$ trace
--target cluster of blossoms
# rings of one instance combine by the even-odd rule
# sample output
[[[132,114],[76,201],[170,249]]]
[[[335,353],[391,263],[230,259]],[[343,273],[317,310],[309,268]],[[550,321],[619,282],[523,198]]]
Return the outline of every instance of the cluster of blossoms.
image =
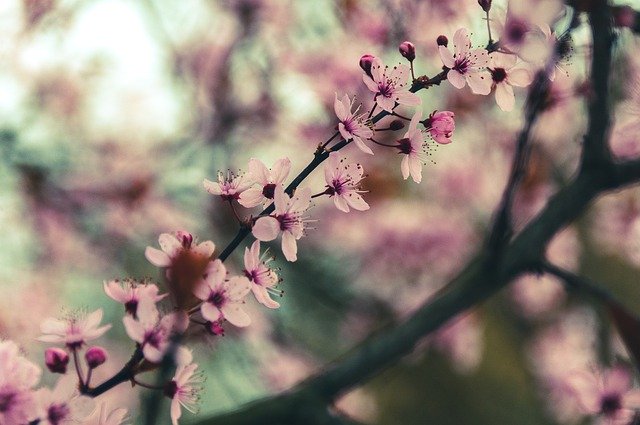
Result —
[[[372,94],[372,105],[367,114],[349,95],[335,96],[336,133],[316,150],[315,157],[326,161],[324,168],[325,187],[315,193],[310,187],[300,187],[297,179],[286,185],[292,166],[289,158],[280,158],[269,167],[255,157],[249,160],[247,173],[218,173],[217,180],[203,180],[205,190],[229,204],[243,229],[249,229],[255,240],[244,252],[244,269],[237,275],[230,274],[222,258],[215,258],[215,244],[209,240],[199,244],[190,232],[162,233],[158,239],[160,249],[148,246],[144,254],[150,263],[163,269],[170,291],[162,295],[156,283],[131,279],[104,282],[104,293],[124,307],[123,325],[127,334],[136,344],[136,351],[127,371],[131,384],[153,387],[136,379],[138,374],[155,368],[168,358],[176,367],[175,375],[158,390],[171,399],[171,417],[174,425],[178,423],[182,408],[196,412],[202,378],[190,350],[181,344],[181,337],[190,326],[200,326],[213,335],[223,335],[226,322],[241,328],[251,325],[251,318],[243,308],[250,292],[258,303],[270,309],[281,306],[273,297],[282,296],[278,274],[269,264],[272,260],[261,248],[261,242],[270,242],[281,236],[281,250],[286,260],[292,262],[298,259],[298,244],[310,219],[307,214],[313,198],[331,197],[336,208],[345,213],[369,210],[361,184],[365,176],[363,167],[336,152],[352,143],[365,154],[374,155],[373,146],[391,148],[400,156],[400,174],[420,184],[432,144],[445,145],[451,143],[455,127],[455,112],[434,110],[425,117],[416,88],[438,84],[446,79],[458,90],[468,85],[473,93],[487,96],[494,88],[497,105],[507,112],[515,106],[514,87],[524,87],[532,82],[532,68],[539,67],[540,58],[530,59],[525,53],[528,40],[556,41],[547,24],[531,22],[513,9],[506,16],[501,47],[472,48],[468,31],[462,28],[454,33],[452,51],[445,35],[437,38],[439,56],[444,66],[442,73],[432,79],[414,77],[415,46],[409,42],[401,43],[399,51],[410,63],[387,66],[377,57],[366,55],[361,58],[362,80]],[[61,319],[48,319],[42,323],[40,341],[57,345],[45,350],[45,364],[50,372],[62,375],[54,391],[44,388],[36,389],[41,373],[40,368],[23,357],[15,343],[0,340],[0,424],[21,425],[34,422],[55,425],[74,422],[108,425],[118,425],[126,420],[127,410],[110,408],[104,404],[96,406],[91,397],[100,393],[91,383],[92,371],[108,361],[107,349],[87,344],[102,336],[112,325],[101,325],[102,311],[98,310],[86,315],[74,315]],[[629,420],[639,400],[636,390],[630,390],[629,375],[616,370],[599,379],[577,376],[569,382],[586,413],[610,418],[616,423]],[[405,131],[391,143],[380,142],[378,135],[384,132],[401,130]],[[261,207],[261,213],[243,219],[238,215],[236,204],[248,209]],[[400,108],[416,108],[408,117],[396,111]],[[164,313],[159,304],[168,300],[171,304]],[[71,359],[74,371],[68,374]]]

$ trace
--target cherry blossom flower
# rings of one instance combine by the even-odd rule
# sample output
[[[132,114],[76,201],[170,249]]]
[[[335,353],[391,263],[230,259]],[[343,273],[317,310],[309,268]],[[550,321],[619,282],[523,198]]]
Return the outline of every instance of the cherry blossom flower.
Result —
[[[210,258],[215,249],[214,243],[210,241],[205,241],[199,244],[195,244],[193,235],[185,231],[178,231],[174,233],[164,233],[159,236],[159,244],[162,250],[151,247],[147,247],[145,251],[146,258],[153,264],[158,267],[170,268],[174,260],[182,253],[186,251],[198,257],[206,258]]]
[[[250,248],[245,248],[244,259],[244,274],[252,284],[251,289],[257,301],[269,308],[277,308],[281,305],[269,297],[271,292],[281,296],[282,292],[274,288],[280,281],[277,275],[267,264],[271,259],[266,260],[260,256],[260,241],[255,240]]]
[[[187,363],[178,365],[176,372],[172,380],[168,382],[164,390],[165,395],[172,400],[170,413],[172,421],[172,425],[177,425],[182,413],[181,406],[194,414],[198,412],[199,393],[202,389],[203,378],[201,374],[196,372],[198,365],[189,361]]]
[[[105,281],[103,285],[105,293],[114,300],[124,305],[126,313],[136,317],[138,310],[140,304],[149,303],[154,305],[169,294],[158,294],[159,290],[156,284],[149,284],[133,279],[126,279],[122,281],[117,280]]]
[[[401,172],[405,180],[411,175],[413,182],[420,183],[422,178],[422,165],[424,161],[424,137],[422,132],[417,127],[423,111],[419,107],[411,120],[408,130],[402,139],[398,140],[396,148],[404,155],[401,165]]]
[[[554,0],[510,0],[506,16],[503,22],[496,20],[497,31],[500,35],[500,43],[503,48],[529,62],[545,62],[552,50],[553,44],[548,43],[547,35],[551,32],[550,24],[559,11],[560,2]]]
[[[227,271],[223,263],[218,258],[206,268],[204,279],[194,288],[194,295],[204,302],[201,306],[201,312],[204,318],[210,322],[219,321],[222,317],[234,325],[240,327],[245,327],[249,325],[251,321],[249,316],[241,307],[244,302],[244,298],[251,289],[251,284],[246,277],[233,277],[227,280]]]
[[[369,206],[364,200],[360,194],[364,192],[359,189],[359,185],[363,177],[363,169],[361,165],[356,163],[352,163],[344,164],[345,159],[339,159],[337,152],[330,155],[324,168],[324,174],[327,185],[326,193],[333,197],[335,206],[341,211],[346,212],[350,212],[350,207],[360,211],[368,210]]]
[[[130,338],[141,345],[144,357],[149,361],[155,363],[159,363],[162,359],[169,345],[169,341],[172,334],[184,332],[188,325],[188,318],[184,312],[173,312],[166,315],[159,319],[158,311],[149,309],[149,310],[139,312],[137,320],[128,315],[123,318],[123,322],[127,333]]]
[[[103,402],[99,407],[95,409],[91,415],[85,419],[83,423],[86,425],[122,425],[127,418],[127,409],[123,408],[118,408],[111,410],[108,407],[107,403]]]
[[[640,409],[640,389],[632,389],[630,372],[621,367],[617,367],[611,370],[600,373],[589,373],[585,371],[577,372],[568,378],[569,384],[572,388],[584,414],[589,415],[599,415],[606,425],[626,425],[630,423],[634,415],[636,409]]]
[[[521,68],[515,68],[517,60],[515,55],[506,54],[495,52],[490,55],[491,63],[489,68],[493,82],[496,89],[495,94],[495,98],[498,105],[503,111],[511,111],[515,104],[515,98],[512,86],[525,87],[532,83],[532,78],[530,73],[527,69]]]
[[[219,171],[217,177],[218,181],[214,182],[204,178],[203,185],[209,194],[221,196],[224,201],[238,200],[242,192],[251,186],[251,182],[241,175],[236,175],[230,171],[225,174]]]
[[[276,187],[281,186],[288,175],[290,171],[291,163],[288,158],[282,158],[276,161],[270,170],[258,159],[252,158],[249,162],[249,172],[251,180],[258,185],[248,189],[240,194],[239,203],[244,207],[249,208],[269,203],[273,200]]]
[[[491,87],[491,79],[489,73],[485,71],[485,67],[489,64],[489,57],[487,51],[482,48],[471,50],[471,44],[467,30],[464,28],[459,28],[453,36],[454,54],[445,46],[438,46],[440,57],[443,63],[449,70],[447,74],[448,81],[456,88],[461,89],[468,83],[473,93],[485,95],[490,93]]]
[[[371,92],[375,93],[375,100],[382,109],[388,112],[392,112],[396,104],[411,106],[416,106],[420,104],[421,100],[416,94],[409,91],[408,80],[410,73],[410,69],[405,65],[399,64],[390,69],[382,63],[381,59],[373,58],[371,68],[371,76],[367,75],[363,75],[363,80]]]
[[[41,370],[38,366],[20,355],[19,347],[12,341],[0,341],[0,424],[22,424],[27,423],[34,419],[34,398],[32,390],[40,380]]]
[[[352,102],[346,94],[339,100],[336,93],[334,104],[334,110],[339,120],[338,129],[342,137],[346,140],[352,139],[358,148],[364,152],[373,155],[373,152],[363,141],[373,136],[373,130],[367,124],[363,114],[357,115],[359,106],[355,112],[351,112],[353,106]]]
[[[299,189],[291,199],[284,191],[284,187],[280,186],[276,188],[274,199],[275,203],[275,210],[273,215],[260,217],[253,226],[252,233],[260,241],[269,241],[274,240],[282,231],[282,250],[287,260],[292,262],[297,260],[297,242],[304,234],[304,221],[302,214],[309,208],[311,200],[311,192],[309,188]]]
[[[99,309],[84,317],[79,317],[74,315],[62,320],[50,318],[43,321],[40,328],[43,335],[37,339],[43,342],[58,343],[63,343],[71,350],[77,350],[87,342],[98,338],[111,328],[111,324],[109,324],[99,327],[103,314],[102,309]]]
[[[452,142],[451,138],[452,134],[455,129],[454,113],[450,111],[434,111],[428,118],[422,121],[422,123],[434,141],[440,144],[448,144]]]
[[[37,408],[39,420],[38,425],[59,425],[84,423],[84,419],[92,413],[95,407],[95,403],[91,398],[77,395],[77,391],[75,379],[72,375],[67,375],[60,378],[56,384],[53,390],[45,387],[39,389],[35,394],[37,402]]]

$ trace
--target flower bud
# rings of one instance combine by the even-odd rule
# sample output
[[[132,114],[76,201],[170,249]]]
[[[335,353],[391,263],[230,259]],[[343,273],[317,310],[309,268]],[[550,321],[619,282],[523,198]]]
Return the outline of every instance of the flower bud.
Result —
[[[88,366],[92,369],[96,368],[106,362],[107,354],[106,350],[102,347],[98,346],[94,346],[86,350],[85,357]]]
[[[631,7],[627,5],[623,6],[616,6],[611,8],[614,22],[615,27],[623,27],[632,28],[632,30],[635,25],[636,19],[636,11]]]
[[[224,330],[220,321],[214,321],[212,322],[208,322],[207,325],[207,330],[213,335],[220,336],[224,336]]]
[[[373,61],[376,58],[372,55],[367,54],[362,56],[359,62],[360,66],[369,77],[372,77],[371,70],[372,65]]]
[[[58,373],[62,374],[66,373],[67,365],[69,361],[69,356],[67,352],[62,349],[56,347],[52,347],[45,350],[45,363],[48,369],[53,373]]]
[[[191,233],[181,230],[176,232],[176,236],[177,238],[181,243],[184,249],[190,249],[193,242],[193,236]]]
[[[483,11],[488,12],[491,8],[492,0],[478,0],[478,3],[483,10]]]
[[[399,51],[403,57],[404,57],[410,62],[412,62],[415,58],[415,48],[414,44],[408,41],[405,41],[399,45]]]
[[[442,46],[447,47],[448,45],[448,39],[446,36],[442,35],[438,36],[436,41],[438,46]]]
[[[389,129],[395,131],[399,130],[405,127],[405,125],[403,121],[399,119],[394,119],[389,125]]]

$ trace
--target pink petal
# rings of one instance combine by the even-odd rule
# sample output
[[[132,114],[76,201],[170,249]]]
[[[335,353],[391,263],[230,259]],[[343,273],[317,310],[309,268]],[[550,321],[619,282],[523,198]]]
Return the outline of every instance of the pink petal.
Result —
[[[349,211],[349,207],[343,196],[339,195],[335,195],[334,198],[334,203],[337,209],[346,213],[350,212]]]
[[[447,74],[447,78],[450,83],[456,88],[459,89],[463,88],[466,84],[466,81],[463,75],[459,72],[457,70],[451,69]]]
[[[521,87],[525,87],[531,84],[532,78],[531,74],[528,70],[524,69],[514,69],[508,73],[507,79],[510,85]]]
[[[455,59],[453,55],[449,49],[443,46],[439,46],[438,49],[440,56],[441,60],[446,67],[449,68],[453,68],[455,65]]]
[[[373,92],[373,93],[377,93],[378,91],[378,87],[377,83],[372,80],[368,75],[364,74],[363,77],[363,81],[369,90]]]
[[[210,258],[215,250],[215,244],[211,241],[205,241],[192,248],[192,252],[193,252],[198,255],[202,256],[206,258]]]
[[[282,185],[278,185],[275,189],[274,194],[275,214],[282,214],[287,211],[290,199],[289,195],[285,193],[284,187]]]
[[[370,147],[366,145],[360,137],[354,137],[353,140],[356,145],[359,149],[365,153],[372,155],[374,154]]]
[[[210,286],[206,283],[207,282],[203,280],[193,287],[192,293],[199,299],[203,301],[207,300],[210,294],[211,294],[211,290]]]
[[[512,111],[515,104],[515,98],[512,87],[503,82],[496,85],[495,97],[498,105],[503,111]]]
[[[211,322],[216,321],[220,319],[221,313],[219,309],[215,306],[209,302],[205,302],[200,306],[202,316],[207,320]]]
[[[475,72],[467,74],[466,80],[473,93],[483,95],[487,95],[491,92],[492,82],[491,75],[487,72]]]
[[[145,256],[150,263],[158,267],[169,267],[171,264],[171,260],[169,256],[164,252],[152,247],[147,247],[145,250]]]
[[[295,211],[299,212],[307,210],[310,206],[312,193],[310,187],[306,187],[301,189],[297,189],[292,200],[289,210],[291,211]]]
[[[106,280],[103,284],[103,288],[107,296],[120,303],[124,303],[130,300],[128,296],[127,297],[127,292],[123,289],[120,283],[113,281],[106,282]]]
[[[216,195],[221,195],[221,192],[222,193],[220,184],[218,182],[214,182],[204,178],[203,185],[205,189],[205,190],[211,194]]]
[[[258,183],[263,186],[269,183],[269,177],[270,173],[266,166],[259,159],[251,158],[248,165],[249,172],[254,181]]]
[[[182,244],[173,234],[164,233],[159,236],[159,244],[161,248],[169,257],[173,257],[178,252],[182,249]]]
[[[411,175],[415,183],[420,183],[422,178],[422,164],[417,156],[408,155],[409,160],[408,161]]]
[[[345,109],[345,105],[338,99],[337,94],[335,92],[334,109],[335,113],[337,117],[340,121],[344,121],[347,117],[347,113]]]
[[[280,184],[284,182],[290,171],[291,166],[291,162],[289,158],[281,158],[275,162],[273,166],[271,171],[271,175],[273,183]]]
[[[257,301],[261,304],[271,309],[277,309],[280,305],[279,303],[271,299],[267,290],[263,287],[257,285],[253,285],[252,291]]]
[[[402,175],[405,180],[409,177],[410,172],[409,171],[409,157],[408,155],[404,155],[401,164],[401,169]]]
[[[469,48],[470,41],[468,33],[465,28],[461,28],[456,31],[453,38],[453,42],[456,54],[468,52]]]
[[[252,229],[252,233],[258,240],[263,241],[270,241],[275,239],[280,231],[280,224],[278,220],[272,217],[262,217],[257,220]]]
[[[378,105],[384,110],[388,112],[392,112],[395,105],[395,100],[392,98],[388,98],[383,96],[379,96],[377,99]]]
[[[261,188],[251,188],[241,193],[238,201],[243,207],[247,208],[251,208],[261,204],[266,198],[264,196],[262,192],[264,190]]]
[[[123,323],[127,334],[132,340],[137,342],[142,343],[144,339],[145,330],[141,323],[131,317],[132,316],[127,315],[123,319]]]
[[[231,301],[239,301],[243,299],[251,290],[252,284],[246,277],[242,276],[235,276],[230,278],[228,284],[228,291],[227,293]]]
[[[395,96],[395,101],[399,104],[409,106],[416,106],[421,104],[421,99],[417,94],[407,91],[401,91],[394,94]]]
[[[232,324],[238,327],[245,327],[251,324],[251,319],[248,314],[244,311],[236,304],[228,304],[221,308],[223,313],[226,320]]]
[[[370,207],[367,202],[365,202],[361,195],[357,193],[353,192],[346,196],[346,200],[349,205],[353,208],[359,211],[364,211],[369,209]]]
[[[284,231],[282,238],[282,251],[288,261],[293,262],[297,260],[297,245],[296,240],[293,234],[288,231]]]

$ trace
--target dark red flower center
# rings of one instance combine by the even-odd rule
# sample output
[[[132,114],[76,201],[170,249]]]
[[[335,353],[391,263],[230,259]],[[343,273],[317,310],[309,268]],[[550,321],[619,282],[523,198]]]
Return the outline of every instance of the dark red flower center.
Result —
[[[266,185],[265,185],[262,192],[263,196],[264,196],[269,199],[273,199],[274,198],[275,188],[276,188],[276,184],[271,183]]]
[[[507,74],[504,68],[496,68],[490,70],[492,77],[493,81],[497,83],[499,83],[505,80],[507,76]]]

